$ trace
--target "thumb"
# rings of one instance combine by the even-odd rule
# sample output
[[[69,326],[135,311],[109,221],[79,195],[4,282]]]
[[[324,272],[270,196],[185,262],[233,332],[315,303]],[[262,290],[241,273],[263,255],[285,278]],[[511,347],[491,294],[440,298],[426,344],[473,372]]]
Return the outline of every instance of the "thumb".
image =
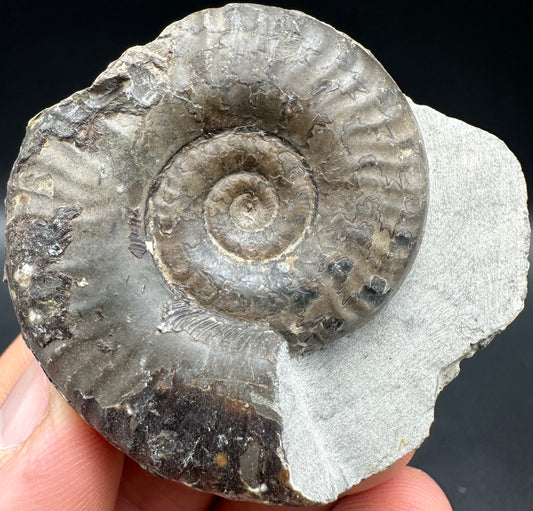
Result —
[[[34,510],[44,511],[113,510],[117,491],[122,470],[123,456],[85,423],[67,404],[59,394],[49,383],[44,373],[35,359],[31,359],[24,371],[8,391],[7,396],[0,406],[0,491],[3,511]],[[20,349],[9,349],[0,360],[0,387],[5,387],[13,367],[20,367]],[[18,338],[14,344],[23,342]]]

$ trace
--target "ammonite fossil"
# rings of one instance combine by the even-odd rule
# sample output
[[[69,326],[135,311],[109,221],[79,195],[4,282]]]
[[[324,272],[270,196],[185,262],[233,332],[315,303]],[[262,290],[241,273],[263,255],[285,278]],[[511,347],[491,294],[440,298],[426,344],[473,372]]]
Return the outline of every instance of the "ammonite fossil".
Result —
[[[367,332],[374,327],[411,267],[421,243],[428,204],[428,166],[422,136],[408,101],[374,57],[355,41],[307,15],[272,7],[240,4],[195,13],[167,28],[154,42],[128,50],[87,88],[33,118],[10,180],[7,201],[7,278],[25,339],[56,386],[76,410],[105,437],[152,472],[227,496],[278,503],[305,504],[330,499],[365,476],[365,472],[346,473],[328,460],[327,431],[316,432],[317,414],[342,423],[347,409],[332,390],[340,387],[335,370],[349,360],[354,372],[368,380],[360,397],[375,384],[363,361],[381,357],[383,370],[400,371],[401,356],[391,361],[383,345],[387,336],[376,340]],[[415,436],[386,457],[370,435],[364,445],[350,435],[370,473],[384,468],[420,440]],[[328,465],[330,482],[313,494],[313,473]],[[351,421],[360,420],[373,406],[353,400]],[[314,400],[326,400],[337,412],[308,405]],[[373,464],[365,457],[365,450],[376,452]],[[404,317],[404,324],[417,325],[418,318]],[[346,376],[349,393],[358,387]],[[391,439],[399,434],[391,424]]]

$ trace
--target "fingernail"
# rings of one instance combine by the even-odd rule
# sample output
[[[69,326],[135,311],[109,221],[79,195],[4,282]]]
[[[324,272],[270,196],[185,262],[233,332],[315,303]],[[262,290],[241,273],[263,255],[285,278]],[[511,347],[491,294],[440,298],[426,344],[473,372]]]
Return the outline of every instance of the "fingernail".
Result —
[[[39,364],[34,360],[30,364],[11,390],[0,408],[0,450],[13,447],[23,442],[28,438],[44,417],[48,408],[49,392],[49,382]]]

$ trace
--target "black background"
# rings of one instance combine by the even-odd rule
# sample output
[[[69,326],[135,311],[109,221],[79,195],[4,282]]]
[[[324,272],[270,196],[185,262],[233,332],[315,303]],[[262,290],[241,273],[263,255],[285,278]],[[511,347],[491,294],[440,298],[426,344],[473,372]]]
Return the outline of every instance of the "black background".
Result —
[[[521,162],[531,191],[533,160],[533,86],[530,69],[533,62],[533,8],[529,1],[402,2],[366,1],[339,2],[331,0],[320,3],[290,1],[269,3],[306,12],[346,33],[372,51],[406,94],[419,104],[425,104],[493,133],[505,141]],[[513,325],[473,359],[463,362],[461,375],[445,389],[439,398],[431,436],[414,457],[413,464],[428,471],[443,487],[456,511],[492,511],[533,509],[533,307],[530,299],[524,312]],[[26,122],[40,110],[89,85],[98,73],[130,46],[145,43],[156,37],[166,25],[195,10],[221,5],[226,2],[175,2],[130,0],[126,2],[9,2],[0,4],[1,77],[0,84],[1,117],[0,124],[0,178],[3,190],[24,133]],[[0,353],[18,330],[6,288],[0,289]]]

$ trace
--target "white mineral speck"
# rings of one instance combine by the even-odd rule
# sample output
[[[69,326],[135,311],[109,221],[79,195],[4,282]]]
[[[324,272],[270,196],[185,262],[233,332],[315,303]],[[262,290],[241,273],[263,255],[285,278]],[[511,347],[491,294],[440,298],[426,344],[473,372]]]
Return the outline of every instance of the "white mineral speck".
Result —
[[[28,313],[28,317],[29,321],[33,323],[38,322],[41,320],[41,314],[38,312],[32,309],[30,309]]]
[[[33,267],[25,262],[21,267],[17,268],[14,273],[14,279],[20,287],[25,288],[31,283],[31,279],[33,274]]]

